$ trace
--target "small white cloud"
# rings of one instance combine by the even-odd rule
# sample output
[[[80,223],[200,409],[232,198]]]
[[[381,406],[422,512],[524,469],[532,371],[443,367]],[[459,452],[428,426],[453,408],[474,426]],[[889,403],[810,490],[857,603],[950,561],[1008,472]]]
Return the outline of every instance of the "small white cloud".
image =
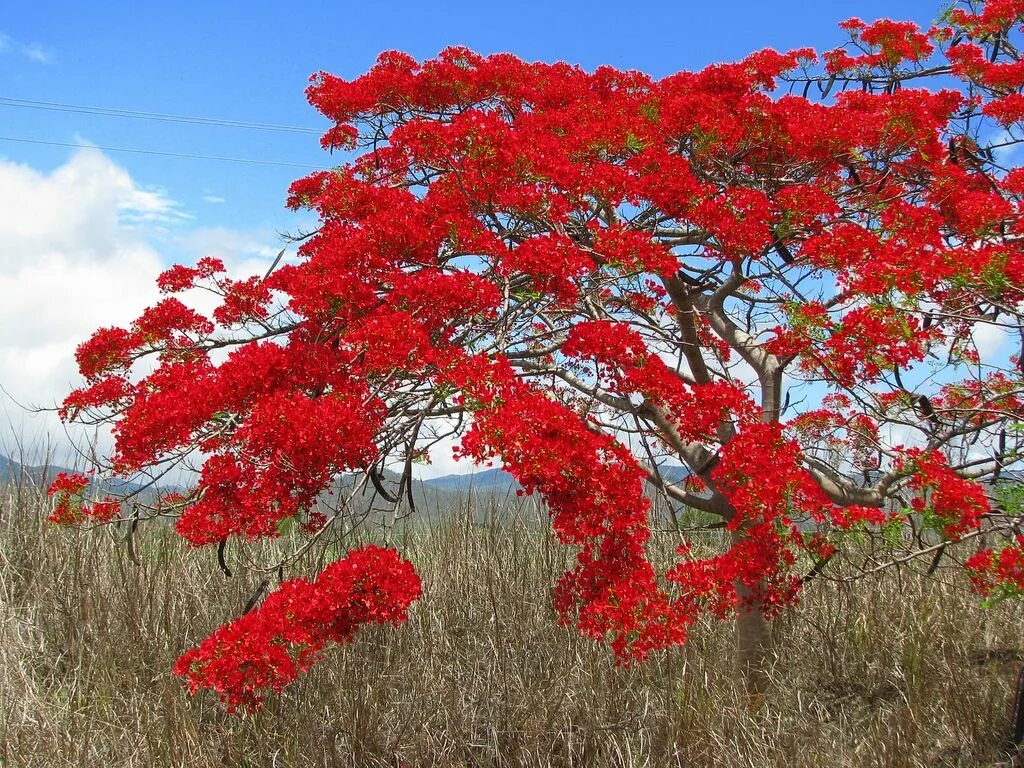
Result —
[[[1021,146],[1017,137],[1007,129],[1002,130],[991,139],[990,144],[995,147],[993,153],[997,162],[1004,166],[1008,166],[1012,165],[1016,162]]]
[[[48,51],[37,44],[30,44],[21,47],[21,54],[33,61],[44,64],[50,63],[52,59],[51,55]]]
[[[284,246],[281,236],[274,230],[267,228],[243,231],[222,227],[208,227],[188,231],[176,239],[175,244],[181,251],[173,257],[175,262],[189,264],[204,256],[213,256],[223,260],[233,278],[264,274]],[[294,253],[294,247],[289,252]]]
[[[201,200],[209,204],[222,204],[226,202],[226,199],[217,195],[207,194],[202,197]]]
[[[191,219],[193,216],[180,210],[181,204],[168,197],[165,190],[158,188],[140,188],[136,187],[131,192],[118,206],[121,221],[127,225],[150,224],[169,224]]]
[[[986,323],[978,323],[972,331],[973,342],[985,360],[991,361],[1004,355],[1009,350],[1012,339],[1010,332],[1007,327]]]
[[[468,458],[454,459],[453,448],[461,444],[461,436],[448,436],[436,443],[430,451],[429,463],[414,463],[412,468],[413,476],[419,479],[430,479],[450,475],[464,475],[476,473],[494,467],[502,466],[498,459],[480,464]],[[450,419],[437,419],[436,428],[445,432],[450,430],[454,422]],[[403,471],[404,458],[388,468],[398,472]],[[464,427],[468,429],[468,420]]]
[[[192,219],[192,215],[182,210],[182,205],[169,197],[165,189],[153,185],[144,186],[136,184],[125,171],[108,160],[89,140],[76,135],[75,140],[83,149],[94,154],[90,155],[84,153],[76,157],[80,166],[91,162],[88,158],[99,158],[99,164],[106,168],[102,171],[94,167],[91,172],[98,172],[113,178],[105,178],[103,183],[115,184],[119,192],[114,208],[119,225],[130,227],[138,227],[144,225],[169,225]],[[70,162],[65,168],[72,167]],[[89,182],[95,183],[95,178]]]
[[[51,62],[53,57],[50,51],[46,48],[38,43],[22,43],[15,40],[5,33],[0,33],[0,53],[12,53],[20,55],[34,62],[42,64],[47,64]]]

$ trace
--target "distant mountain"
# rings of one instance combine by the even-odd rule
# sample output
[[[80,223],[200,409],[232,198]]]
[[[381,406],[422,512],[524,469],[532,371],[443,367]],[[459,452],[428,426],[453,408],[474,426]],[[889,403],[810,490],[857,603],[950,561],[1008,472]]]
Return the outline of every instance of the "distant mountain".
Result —
[[[34,485],[47,485],[59,472],[73,472],[70,468],[54,465],[35,465],[23,464],[5,456],[0,456],[0,483],[28,483]]]
[[[500,493],[513,492],[519,489],[519,485],[511,475],[499,468],[495,468],[464,474],[453,474],[420,481],[426,487],[448,492],[467,493]]]
[[[20,465],[5,456],[0,455],[0,482],[5,483],[9,482],[20,474]]]
[[[499,468],[494,468],[461,475],[447,475],[421,481],[425,487],[458,493],[489,494],[500,494],[513,493],[521,487],[510,474]],[[680,465],[665,465],[659,468],[662,477],[669,483],[679,483],[689,475],[688,469]]]
[[[689,470],[680,465],[663,465],[659,467],[659,472],[663,479],[672,484],[680,483],[687,478],[690,474]]]
[[[80,471],[68,467],[52,464],[32,465],[19,463],[9,457],[0,455],[0,484],[30,484],[37,487],[46,488],[58,473],[74,473]],[[139,493],[144,488],[143,484],[120,478],[109,478],[102,481],[99,486],[99,493],[123,496]],[[175,489],[163,487],[162,492]]]
[[[385,493],[381,493],[361,472],[345,474],[336,479],[332,492],[321,494],[319,503],[325,512],[333,508],[340,502],[344,502],[351,513],[357,516],[369,514],[371,519],[385,519],[391,514],[397,504],[397,516],[402,517],[408,515],[414,506],[417,518],[435,519],[445,513],[465,506],[465,495],[455,490],[432,486],[414,478],[409,489],[401,485],[401,474],[386,469],[380,472],[380,483]]]

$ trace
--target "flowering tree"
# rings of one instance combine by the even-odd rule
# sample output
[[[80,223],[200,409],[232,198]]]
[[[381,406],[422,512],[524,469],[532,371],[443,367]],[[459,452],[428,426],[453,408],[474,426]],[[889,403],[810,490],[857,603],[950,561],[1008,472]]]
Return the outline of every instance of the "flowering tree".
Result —
[[[318,73],[308,91],[311,103],[336,124],[323,138],[325,148],[357,150],[343,166],[296,181],[288,205],[317,211],[320,223],[291,261],[261,278],[232,280],[215,258],[171,268],[158,279],[166,296],[129,327],[100,329],[76,354],[86,384],[64,402],[64,417],[113,422],[116,441],[111,472],[161,471],[199,451],[205,459],[194,491],[163,500],[154,513],[174,516],[176,531],[195,547],[278,535],[283,520],[299,518],[312,547],[332,525],[314,504],[342,473],[360,472],[391,503],[410,491],[410,464],[440,438],[458,436],[457,454],[476,462],[497,458],[527,491],[545,499],[557,539],[578,551],[577,563],[554,588],[561,621],[607,643],[624,663],[682,642],[700,615],[736,616],[742,674],[751,693],[764,692],[771,619],[839,551],[848,533],[881,532],[892,545],[888,559],[865,562],[866,571],[919,556],[958,556],[956,543],[975,539],[968,565],[979,591],[1009,595],[1024,590],[1024,539],[995,535],[1017,524],[978,480],[997,476],[1018,457],[1023,382],[1018,354],[1024,281],[1024,171],[1002,167],[998,145],[1012,146],[1024,120],[1024,66],[1012,41],[1024,19],[1024,0],[992,0],[956,9],[928,32],[902,22],[844,23],[850,43],[829,53],[760,51],[740,61],[655,80],[638,72],[531,63],[452,48],[426,63],[392,52],[354,82]],[[289,682],[329,642],[346,642],[365,621],[401,621],[420,588],[412,567],[390,550],[369,548],[336,562],[313,581],[293,580],[181,658],[176,669],[194,689],[212,686],[231,706],[258,705],[263,692]],[[645,487],[728,528],[731,545],[713,554],[682,543],[675,563],[652,563],[647,554],[650,503]],[[54,486],[60,522],[110,521],[117,511],[110,501],[84,502],[86,478],[64,477]],[[220,297],[209,317],[175,297],[199,286]],[[398,488],[384,487],[379,469],[398,459],[406,469]],[[683,484],[664,479],[665,462],[688,468]],[[157,359],[149,373],[135,365],[143,356]]]

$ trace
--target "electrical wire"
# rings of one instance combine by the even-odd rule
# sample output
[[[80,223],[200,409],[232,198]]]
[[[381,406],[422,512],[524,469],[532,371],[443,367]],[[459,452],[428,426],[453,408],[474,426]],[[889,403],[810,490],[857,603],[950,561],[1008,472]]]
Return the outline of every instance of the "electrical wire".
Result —
[[[108,152],[116,152],[151,155],[168,157],[219,161],[237,163],[299,168],[314,170],[330,170],[331,166],[320,166],[296,163],[256,159],[194,154],[132,148],[102,146],[90,144],[80,144],[18,137],[0,136],[0,141],[5,141],[32,144],[86,149],[90,148]]]
[[[316,128],[195,116],[139,111],[24,99],[18,99],[0,96],[0,106],[75,113],[102,116],[204,125],[259,130],[321,135],[324,131]]]

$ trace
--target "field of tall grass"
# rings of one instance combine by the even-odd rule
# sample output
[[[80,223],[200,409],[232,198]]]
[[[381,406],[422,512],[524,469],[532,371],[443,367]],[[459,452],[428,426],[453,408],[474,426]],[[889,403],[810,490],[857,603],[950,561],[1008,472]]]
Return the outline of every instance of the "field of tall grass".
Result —
[[[210,550],[190,551],[166,528],[139,529],[136,544],[142,565],[134,565],[113,535],[56,529],[45,522],[47,500],[36,488],[6,488],[0,506],[0,765],[15,768],[62,766],[234,766],[979,766],[1015,764],[1006,746],[1016,671],[1024,655],[1024,605],[1009,601],[985,608],[954,569],[941,568],[931,577],[893,570],[873,580],[841,585],[821,578],[810,586],[802,603],[775,622],[777,649],[772,693],[764,707],[752,712],[734,689],[731,626],[710,621],[695,628],[687,645],[632,669],[616,668],[609,651],[556,624],[548,591],[571,558],[532,521],[511,511],[482,525],[463,509],[434,526],[407,527],[396,543],[421,571],[425,591],[406,626],[365,630],[351,646],[331,650],[311,672],[253,716],[229,716],[211,697],[189,697],[168,670],[179,653],[240,612],[261,577],[228,549],[235,576],[226,579]],[[656,543],[668,550],[673,538],[663,533]]]

